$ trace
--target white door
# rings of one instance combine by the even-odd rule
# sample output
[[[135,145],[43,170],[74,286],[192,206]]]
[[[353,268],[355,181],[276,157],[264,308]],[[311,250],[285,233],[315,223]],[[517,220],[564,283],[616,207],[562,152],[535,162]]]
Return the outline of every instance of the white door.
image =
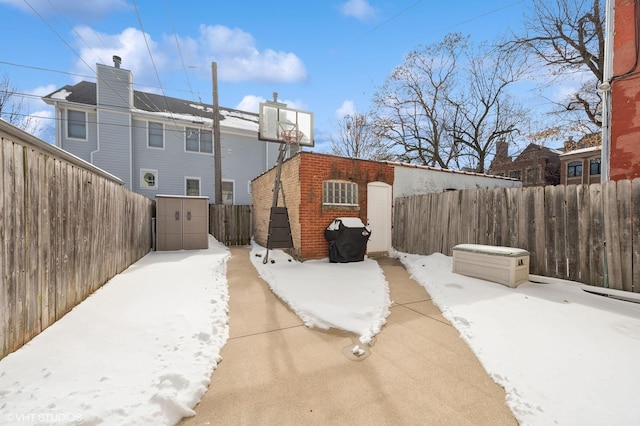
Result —
[[[391,247],[392,206],[392,186],[383,182],[370,182],[367,186],[367,211],[368,225],[371,230],[371,236],[367,245],[367,253],[387,253]]]

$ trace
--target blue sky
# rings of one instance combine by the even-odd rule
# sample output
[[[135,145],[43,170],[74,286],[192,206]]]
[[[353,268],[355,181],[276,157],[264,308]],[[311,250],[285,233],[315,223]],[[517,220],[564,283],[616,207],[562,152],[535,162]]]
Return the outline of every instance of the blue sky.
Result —
[[[274,91],[279,93],[279,100],[314,114],[316,151],[326,151],[328,138],[336,131],[338,119],[345,113],[370,110],[372,96],[395,66],[401,64],[405,54],[421,45],[439,42],[449,32],[469,33],[474,41],[492,40],[497,36],[520,28],[529,1],[513,0],[475,1],[396,0],[256,1],[250,2],[153,0],[0,0],[0,37],[3,41],[0,63],[0,77],[6,75],[19,92],[36,96],[27,97],[30,113],[51,117],[53,113],[38,97],[81,80],[94,80],[96,62],[111,65],[113,55],[122,56],[122,67],[133,71],[135,89],[212,103],[211,62],[217,62],[220,106],[258,112],[258,103],[271,98]],[[43,122],[52,127],[52,119]]]

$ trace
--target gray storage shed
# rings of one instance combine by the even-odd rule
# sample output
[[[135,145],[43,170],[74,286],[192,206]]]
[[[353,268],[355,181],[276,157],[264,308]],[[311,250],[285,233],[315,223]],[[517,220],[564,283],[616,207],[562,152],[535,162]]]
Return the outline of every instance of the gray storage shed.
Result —
[[[196,196],[186,196],[156,195],[156,236],[157,240],[156,249],[160,251],[203,249],[208,248],[208,197]]]

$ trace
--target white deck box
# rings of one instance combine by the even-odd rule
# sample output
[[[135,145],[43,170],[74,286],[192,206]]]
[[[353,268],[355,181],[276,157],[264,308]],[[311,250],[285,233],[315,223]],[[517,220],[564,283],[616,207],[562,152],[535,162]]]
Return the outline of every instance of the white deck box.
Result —
[[[513,288],[522,282],[528,281],[529,277],[529,252],[522,249],[509,247],[468,244],[461,244],[453,247],[453,272],[490,281],[496,282]]]

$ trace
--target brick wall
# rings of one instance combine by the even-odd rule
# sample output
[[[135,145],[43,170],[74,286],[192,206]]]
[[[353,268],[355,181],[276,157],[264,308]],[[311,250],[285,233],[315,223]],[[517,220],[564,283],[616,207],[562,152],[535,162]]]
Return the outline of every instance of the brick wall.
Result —
[[[273,168],[257,178],[252,183],[252,215],[253,237],[256,243],[266,247],[267,241],[270,211],[273,203],[273,191],[277,168]],[[300,159],[300,155],[296,155],[283,163],[281,171],[281,178],[287,206],[292,233],[294,248],[300,248],[300,225],[298,213],[300,198],[300,188],[298,174]],[[285,206],[280,192],[278,199],[278,206]],[[299,257],[299,254],[294,250],[292,254]]]
[[[640,177],[640,124],[640,112],[637,107],[640,102],[640,74],[638,74],[636,59],[636,24],[634,16],[634,2],[630,0],[615,0],[614,24],[615,28],[614,41],[613,70],[614,79],[611,86],[611,129],[610,176],[611,180],[632,179]]]
[[[328,225],[337,217],[359,217],[366,225],[367,221],[367,183],[375,181],[381,181],[393,186],[394,174],[394,168],[387,164],[373,161],[359,160],[314,153],[303,153],[301,158],[300,173],[301,200],[300,209],[301,235],[302,245],[300,255],[303,259],[328,257],[328,243],[324,237],[324,232]],[[342,180],[358,183],[358,207],[322,206],[322,185],[324,180]]]
[[[301,152],[283,164],[281,174],[292,231],[294,247],[291,254],[303,260],[328,257],[328,243],[324,237],[324,230],[336,217],[358,217],[367,224],[367,186],[368,182],[381,181],[393,186],[394,168],[388,164],[373,161],[352,159],[308,152]],[[254,238],[258,244],[266,245],[269,219],[269,209],[272,203],[272,192],[275,173],[275,168],[257,178],[252,184]],[[322,183],[326,180],[342,180],[358,183],[358,207],[322,206]]]

